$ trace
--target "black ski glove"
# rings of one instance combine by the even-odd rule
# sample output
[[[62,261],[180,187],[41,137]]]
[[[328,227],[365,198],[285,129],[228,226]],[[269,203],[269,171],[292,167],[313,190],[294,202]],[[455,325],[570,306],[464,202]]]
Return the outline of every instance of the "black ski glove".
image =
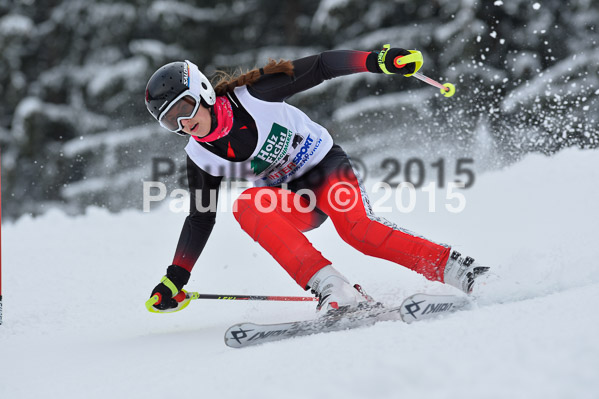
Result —
[[[381,71],[387,74],[401,74],[405,76],[410,76],[419,70],[422,65],[423,61],[421,53],[416,50],[408,50],[401,48],[391,48],[387,43],[378,54],[377,61]],[[401,59],[405,57],[405,61]]]
[[[157,310],[165,310],[175,308],[178,306],[178,301],[173,298],[182,290],[183,286],[187,284],[190,278],[190,272],[180,266],[172,265],[167,268],[167,274],[162,278],[161,283],[154,288],[150,297],[157,295],[159,298],[158,302],[153,305]]]

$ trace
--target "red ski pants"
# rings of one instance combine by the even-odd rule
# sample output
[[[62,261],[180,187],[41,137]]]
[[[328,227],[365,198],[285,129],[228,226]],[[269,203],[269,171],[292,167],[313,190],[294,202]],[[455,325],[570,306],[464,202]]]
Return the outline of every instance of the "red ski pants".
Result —
[[[276,259],[276,260],[302,288],[306,289],[308,281],[319,270],[330,263],[310,242],[303,233],[319,226],[329,216],[339,235],[344,241],[364,254],[392,261],[424,275],[428,280],[443,281],[443,271],[450,252],[450,247],[438,244],[399,228],[387,221],[375,217],[351,167],[337,169],[324,178],[312,189],[313,195],[309,201],[303,193],[276,187],[256,187],[245,190],[236,201],[234,205],[234,216],[244,230]],[[317,209],[309,210],[314,201]]]

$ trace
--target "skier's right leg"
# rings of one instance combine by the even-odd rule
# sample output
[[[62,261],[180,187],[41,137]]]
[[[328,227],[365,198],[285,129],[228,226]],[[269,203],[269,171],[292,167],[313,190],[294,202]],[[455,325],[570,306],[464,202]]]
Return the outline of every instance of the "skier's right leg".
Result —
[[[309,201],[295,193],[278,188],[262,187],[248,189],[237,199],[233,209],[235,218],[246,232],[275,258],[278,262],[303,289],[311,288],[313,293],[319,298],[318,310],[336,309],[342,306],[353,306],[367,299],[352,286],[346,278],[331,266],[331,262],[324,258],[320,252],[314,248],[303,233],[317,227],[326,219],[326,215],[315,209],[309,210]]]
[[[272,187],[254,187],[244,191],[235,202],[233,210],[236,219],[244,230],[267,251],[273,256],[276,260],[302,288],[306,289],[309,280],[316,272],[326,266],[332,264],[319,251],[315,249],[303,233],[319,226],[326,219],[326,215],[319,213],[315,210],[307,211],[309,205],[308,200],[290,191]]]

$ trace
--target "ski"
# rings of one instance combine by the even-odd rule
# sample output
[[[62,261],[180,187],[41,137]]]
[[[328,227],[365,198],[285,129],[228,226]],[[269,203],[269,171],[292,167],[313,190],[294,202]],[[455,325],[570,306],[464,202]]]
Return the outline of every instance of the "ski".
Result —
[[[466,296],[450,295],[434,295],[419,293],[406,297],[398,309],[403,322],[410,323],[416,321],[434,318],[445,314],[468,309],[472,306],[472,302],[470,298]]]
[[[376,304],[365,303],[355,308],[340,308],[315,319],[271,324],[260,324],[247,322],[233,325],[225,332],[224,340],[226,345],[233,348],[239,348],[301,336],[351,329],[369,326],[381,321],[401,320],[407,323],[437,317],[441,315],[465,309],[471,306],[469,297],[453,295],[432,295],[419,293],[407,297],[400,306],[392,307],[385,307],[378,303]]]

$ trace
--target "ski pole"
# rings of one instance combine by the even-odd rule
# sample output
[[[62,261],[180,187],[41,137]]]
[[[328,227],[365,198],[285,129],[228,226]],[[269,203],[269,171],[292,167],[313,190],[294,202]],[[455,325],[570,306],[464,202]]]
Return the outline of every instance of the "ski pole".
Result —
[[[446,97],[450,97],[454,95],[455,91],[455,87],[453,84],[449,83],[442,84],[424,75],[419,72],[415,72],[412,76],[432,86],[436,87],[440,89],[442,94]]]
[[[315,301],[319,300],[315,297],[287,296],[248,295],[215,294],[203,294],[196,292],[188,292],[182,289],[174,298],[179,304],[179,306],[171,311],[177,311],[181,310],[187,306],[191,300],[202,299],[227,300],[248,300],[271,301]],[[160,313],[152,306],[157,303],[160,299],[158,295],[154,295],[146,301],[145,305],[147,310],[153,313]]]
[[[287,296],[278,296],[256,295],[236,295],[214,294],[201,294],[197,292],[186,292],[185,298],[194,299],[206,299],[229,300],[249,300],[272,301],[316,301],[319,300],[315,297]]]
[[[449,83],[442,84],[422,74],[418,70],[423,64],[421,52],[415,50],[406,50],[411,54],[397,56],[393,61],[394,66],[398,68],[403,68],[408,63],[414,63],[416,72],[415,73],[403,75],[407,77],[412,76],[428,84],[440,89],[442,94],[447,97],[453,96],[455,92],[455,87],[453,84]],[[383,65],[383,72],[389,73],[381,62],[385,57],[386,51],[390,49],[390,45],[385,45],[383,50],[379,55],[379,65]]]

